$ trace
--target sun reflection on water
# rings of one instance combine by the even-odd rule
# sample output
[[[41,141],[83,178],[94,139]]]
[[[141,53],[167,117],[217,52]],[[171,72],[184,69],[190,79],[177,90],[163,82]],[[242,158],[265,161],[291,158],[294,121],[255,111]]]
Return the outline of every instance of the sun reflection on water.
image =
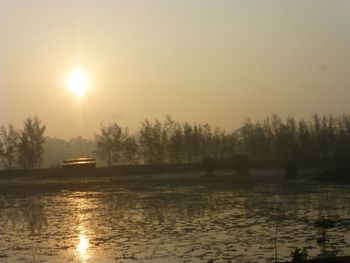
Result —
[[[77,209],[77,213],[76,230],[79,235],[77,240],[76,251],[76,255],[78,262],[83,262],[85,263],[90,261],[93,257],[89,241],[89,237],[93,237],[93,232],[91,232],[90,223],[91,217],[91,213],[88,211],[91,207],[90,199],[86,198],[86,193],[75,193],[75,205],[74,205]]]
[[[80,257],[84,263],[89,257],[88,256],[88,255],[89,241],[85,234],[81,233],[79,237],[79,245],[78,243],[77,249],[79,253]]]

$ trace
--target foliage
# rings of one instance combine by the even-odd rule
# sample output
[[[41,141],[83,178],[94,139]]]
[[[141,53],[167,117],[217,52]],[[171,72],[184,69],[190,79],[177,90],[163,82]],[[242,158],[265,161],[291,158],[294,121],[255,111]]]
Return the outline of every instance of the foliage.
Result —
[[[278,163],[282,161],[293,160],[298,163],[327,160],[337,162],[336,165],[344,165],[350,161],[350,115],[326,116],[315,114],[308,120],[302,119],[298,120],[291,116],[283,119],[275,113],[264,119],[256,122],[248,120],[238,129],[231,132],[205,124],[174,121],[171,117],[166,116],[164,120],[146,120],[141,123],[140,128],[133,134],[129,134],[128,128],[122,128],[117,124],[102,127],[94,142],[80,138],[76,144],[63,140],[49,140],[45,146],[47,165],[61,161],[61,157],[85,154],[89,155],[96,144],[95,153],[100,160],[104,160],[108,165],[145,163],[150,164],[163,164],[200,163],[205,157],[213,158],[220,163],[226,163],[229,159],[233,166],[234,162],[232,156],[236,153],[244,153],[252,162],[269,161]],[[26,142],[28,130],[19,133],[17,143],[6,144],[6,140],[15,141],[15,130],[12,126],[13,131],[10,139],[4,139],[4,134],[8,134],[10,128],[2,128],[0,142],[0,157],[2,166],[10,168],[15,166],[14,159],[18,158],[22,166],[31,167],[28,149],[24,149],[24,145],[31,143]],[[245,167],[236,167],[237,171],[244,172],[250,167],[247,161],[241,160],[241,164],[245,162]],[[291,175],[296,172],[292,165],[285,170]],[[21,156],[19,150],[18,145],[22,145]],[[28,157],[23,159],[23,154]],[[34,166],[38,166],[37,161]]]
[[[252,123],[249,120],[239,129],[235,133],[238,142],[236,151],[247,153],[253,160],[277,160],[300,159],[326,159],[331,158],[336,154],[341,154],[350,157],[350,115],[342,115],[335,118],[331,115],[322,117],[316,114],[313,115],[310,121],[306,121],[302,119],[298,121],[291,116],[287,117],[284,122],[276,113],[261,122]]]
[[[297,163],[294,161],[290,161],[286,162],[286,163],[284,167],[284,170],[287,176],[287,177],[291,178],[295,176],[298,172],[298,170]]]
[[[30,168],[32,169],[40,167],[40,165],[43,159],[43,145],[45,141],[44,133],[46,128],[37,117],[32,118],[28,117],[24,122],[24,128],[20,131],[18,149],[19,159],[19,163],[24,169]]]
[[[219,160],[228,159],[234,153],[245,153],[252,161],[279,160],[294,160],[298,161],[309,160],[339,159],[338,155],[346,160],[350,159],[350,115],[343,115],[336,117],[330,116],[320,116],[315,113],[309,121],[297,120],[289,115],[284,121],[276,113],[262,121],[253,122],[248,120],[238,129],[230,133],[218,128],[214,128],[207,124],[178,123],[167,116],[164,121],[156,120],[152,122],[146,119],[142,124],[138,133],[140,136],[137,141],[141,149],[141,157],[145,163],[199,163],[204,157],[211,157]]]
[[[233,147],[232,141],[233,137],[227,134],[224,130],[217,128],[213,128],[208,124],[201,125],[197,124],[181,123],[176,122],[167,115],[164,121],[155,120],[153,123],[147,120],[141,123],[141,127],[138,133],[139,135],[138,142],[140,146],[140,154],[144,162],[149,164],[178,163],[200,163],[204,158],[209,157],[216,159],[220,159],[227,158],[232,151]]]
[[[123,164],[137,164],[139,156],[138,155],[138,145],[135,138],[128,135],[125,139],[123,143],[122,151],[121,162]]]
[[[145,163],[150,164],[160,164],[165,162],[165,153],[168,137],[166,131],[166,127],[158,120],[152,123],[146,119],[145,121],[141,123],[139,143],[140,145],[140,151]]]
[[[100,131],[101,133],[95,135],[96,147],[95,154],[102,160],[107,161],[108,166],[111,166],[113,164],[134,164],[136,161],[138,148],[134,138],[130,137],[128,130],[122,128],[117,124],[115,123],[109,126],[102,127]]]
[[[275,113],[261,121],[253,122],[248,120],[237,130],[230,132],[205,124],[178,122],[167,116],[162,120],[144,120],[134,135],[124,134],[127,129],[110,126],[102,127],[100,135],[95,137],[98,156],[110,164],[132,164],[136,163],[159,164],[201,163],[204,158],[213,158],[221,163],[225,160],[230,160],[232,167],[237,171],[243,173],[249,169],[249,161],[281,161],[294,160],[298,162],[313,160],[338,159],[339,155],[345,160],[350,159],[350,115],[343,115],[336,117],[330,116],[321,116],[316,114],[308,121],[302,119],[297,120],[290,115],[284,120]],[[293,175],[297,169],[288,164],[288,174]],[[246,157],[238,155],[236,160],[232,156],[236,153],[244,153]],[[123,147],[126,143],[129,147]]]
[[[17,130],[10,124],[7,128],[5,126],[1,126],[0,129],[0,160],[5,169],[13,169],[17,160],[18,150],[18,146],[19,134]]]
[[[300,248],[296,247],[291,253],[292,261],[294,263],[301,263],[306,262],[308,255],[307,249],[304,247],[305,248]]]
[[[232,166],[233,170],[241,174],[247,173],[250,167],[250,162],[249,157],[245,154],[235,154],[232,158]]]

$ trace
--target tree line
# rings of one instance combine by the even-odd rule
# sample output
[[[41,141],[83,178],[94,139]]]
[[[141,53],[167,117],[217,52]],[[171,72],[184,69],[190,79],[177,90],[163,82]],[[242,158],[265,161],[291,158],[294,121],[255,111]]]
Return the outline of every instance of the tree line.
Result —
[[[123,128],[115,123],[101,128],[100,133],[95,135],[96,149],[95,154],[102,160],[107,161],[108,165],[145,163],[146,164],[160,164],[199,163],[204,159],[211,158],[217,160],[226,160],[237,154],[245,154],[252,160],[266,161],[281,160],[322,160],[327,159],[350,160],[350,115],[342,115],[334,117],[333,115],[323,116],[315,113],[310,120],[300,119],[296,120],[293,116],[289,116],[283,120],[279,115],[274,114],[261,121],[252,122],[249,118],[239,129],[230,132],[205,124],[187,123],[189,122],[179,123],[167,115],[163,121],[157,120],[152,122],[146,119],[141,124],[137,132],[130,134],[127,128]]]
[[[330,115],[324,116],[315,113],[309,120],[295,119],[292,115],[284,119],[274,113],[261,121],[246,120],[240,128],[230,132],[210,125],[184,122],[178,122],[167,116],[162,120],[143,120],[136,132],[130,133],[127,127],[122,127],[116,123],[102,126],[92,142],[79,137],[68,142],[63,140],[44,137],[45,127],[37,117],[28,118],[24,121],[22,130],[17,130],[11,125],[0,127],[0,160],[3,168],[10,169],[15,167],[30,168],[38,168],[42,163],[45,149],[46,153],[61,152],[62,159],[80,156],[72,156],[81,152],[88,155],[93,155],[106,165],[163,164],[199,163],[208,158],[216,160],[227,160],[238,154],[248,155],[251,160],[266,161],[283,160],[323,160],[327,159],[344,160],[350,160],[350,115],[345,114],[337,116]],[[67,150],[67,147],[77,147],[84,150],[79,151]],[[57,160],[58,164],[63,160]]]
[[[1,163],[5,169],[11,169],[15,167],[21,167],[25,169],[31,168],[29,169],[39,168],[42,162],[43,154],[43,145],[45,141],[44,133],[46,128],[37,117],[28,117],[23,123],[23,129],[19,130],[15,129],[13,125],[3,126],[0,127],[0,159]]]

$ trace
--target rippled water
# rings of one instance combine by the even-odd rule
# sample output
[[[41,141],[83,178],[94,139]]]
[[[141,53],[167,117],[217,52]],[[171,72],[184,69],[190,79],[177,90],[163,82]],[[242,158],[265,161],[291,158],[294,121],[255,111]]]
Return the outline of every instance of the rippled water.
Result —
[[[289,184],[255,184],[251,185],[217,182],[174,183],[165,180],[149,181],[145,180],[113,181],[102,184],[80,181],[85,187],[61,185],[57,187],[41,182],[34,185],[26,184],[14,187],[11,183],[0,194],[0,262],[192,262],[207,262],[212,259],[216,262],[270,262],[274,257],[274,241],[277,222],[278,226],[277,239],[278,259],[281,261],[290,259],[290,253],[294,247],[307,247],[310,256],[326,254],[350,255],[350,187],[299,183]],[[317,245],[318,230],[314,226],[313,221],[324,216],[338,220],[336,226],[328,231],[329,243],[323,249]]]

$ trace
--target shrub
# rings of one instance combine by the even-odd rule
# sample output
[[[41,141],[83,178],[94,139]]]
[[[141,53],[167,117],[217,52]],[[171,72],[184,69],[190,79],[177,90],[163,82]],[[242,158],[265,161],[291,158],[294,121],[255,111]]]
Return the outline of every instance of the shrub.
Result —
[[[233,170],[241,174],[247,173],[250,167],[250,162],[249,157],[245,154],[235,154],[232,159],[232,166]]]
[[[308,255],[307,249],[304,247],[305,248],[300,248],[296,247],[291,253],[292,261],[294,263],[301,263],[306,262]]]

